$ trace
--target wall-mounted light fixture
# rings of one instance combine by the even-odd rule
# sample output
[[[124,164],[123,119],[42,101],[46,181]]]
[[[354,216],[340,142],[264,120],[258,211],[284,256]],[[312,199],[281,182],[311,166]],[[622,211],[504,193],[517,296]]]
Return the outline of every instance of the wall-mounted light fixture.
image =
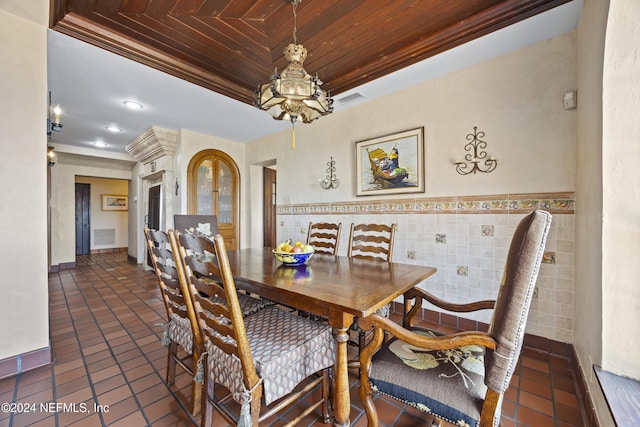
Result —
[[[320,183],[321,188],[326,189],[325,190],[333,188],[338,188],[340,182],[336,177],[335,171],[336,173],[335,162],[333,158],[334,157],[330,157],[330,162],[326,162],[328,167],[326,171],[327,175],[324,180],[319,180],[319,185]]]
[[[177,178],[176,177],[175,186],[175,195],[178,196],[179,194],[179,183]]]
[[[464,161],[458,161],[454,162],[457,172],[462,175],[479,172],[488,173],[493,171],[497,166],[497,159],[494,157],[487,158],[487,154],[485,150],[487,147],[487,143],[479,138],[485,137],[485,132],[477,132],[477,127],[474,126],[474,131],[466,136],[466,138],[469,142],[464,147],[465,151],[470,152],[464,156]]]
[[[55,164],[55,156],[54,147],[50,146],[48,146],[47,155],[48,165],[49,167],[53,167]]]
[[[53,131],[60,132],[63,126],[60,119],[62,111],[59,105],[52,106],[51,101],[51,92],[49,92],[49,100],[47,120],[47,135],[50,136]]]

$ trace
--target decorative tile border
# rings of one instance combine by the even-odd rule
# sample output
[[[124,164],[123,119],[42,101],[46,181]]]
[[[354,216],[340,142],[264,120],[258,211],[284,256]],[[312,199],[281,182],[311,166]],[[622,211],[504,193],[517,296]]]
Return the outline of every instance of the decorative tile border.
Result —
[[[462,213],[466,214],[505,213],[524,213],[536,209],[543,209],[556,214],[575,214],[575,197],[573,192],[561,193],[517,194],[439,198],[425,198],[370,200],[354,202],[342,202],[319,204],[301,204],[283,205],[277,207],[277,214],[282,215],[317,214],[391,214],[441,214]]]

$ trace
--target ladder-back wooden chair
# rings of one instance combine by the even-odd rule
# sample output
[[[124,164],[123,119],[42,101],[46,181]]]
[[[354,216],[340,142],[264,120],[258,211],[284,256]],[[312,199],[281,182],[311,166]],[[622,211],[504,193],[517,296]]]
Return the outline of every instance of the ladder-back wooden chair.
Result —
[[[196,235],[200,235],[205,237],[212,238],[218,233],[218,224],[216,215],[197,215],[175,214],[174,217],[174,229],[183,233],[188,233]]]
[[[184,258],[188,255],[203,257],[209,257],[213,262],[217,262],[215,259],[215,250],[214,243],[211,238],[200,235],[187,234],[171,230],[168,235],[171,238],[174,250],[180,256],[176,257],[179,261],[178,268],[180,274],[184,269]],[[241,309],[244,316],[248,316],[274,304],[272,301],[243,293],[239,293],[238,298]],[[174,238],[177,241],[173,242]]]
[[[369,427],[378,426],[378,418],[373,400],[374,392],[379,392],[393,397],[454,425],[481,427],[495,427],[499,425],[503,397],[508,387],[521,350],[528,313],[551,221],[551,215],[544,211],[534,211],[523,218],[517,226],[508,252],[504,274],[496,300],[462,304],[448,303],[417,287],[405,294],[405,302],[415,301],[408,305],[402,326],[380,315],[374,315],[358,320],[363,328],[374,327],[374,337],[360,354],[360,396],[366,411]],[[413,316],[420,312],[423,299],[447,311],[468,312],[484,309],[494,309],[492,319],[488,332],[469,331],[443,335],[410,326]],[[395,337],[383,343],[384,331]]]
[[[396,224],[387,225],[383,224],[352,224],[350,228],[349,245],[347,254],[349,258],[360,258],[374,261],[385,262],[391,262],[393,254],[393,249],[395,236]],[[368,332],[358,326],[357,321],[353,325],[352,329],[358,331],[358,347],[360,352],[364,348],[366,341]],[[390,305],[388,304],[376,312],[388,318],[390,314]]]
[[[347,256],[351,258],[360,258],[378,261],[391,262],[393,254],[393,250],[396,226],[395,222],[389,226],[384,224],[351,224]]]
[[[341,223],[336,224],[330,223],[314,223],[310,222],[308,228],[307,239],[306,243],[314,247],[315,252],[328,254],[331,255],[337,255],[341,232]]]
[[[202,400],[202,426],[211,426],[211,415],[208,410],[210,403],[229,424],[245,427],[255,426],[290,405],[299,401],[318,385],[321,390],[321,398],[296,417],[290,424],[295,424],[317,409],[321,409],[320,416],[325,423],[329,422],[330,415],[329,410],[330,392],[328,372],[335,362],[335,346],[331,327],[294,315],[275,306],[267,307],[249,316],[243,316],[222,236],[218,235],[214,239],[215,258],[188,255],[184,257],[185,270],[205,348],[202,359],[204,382],[203,390],[210,390]],[[225,403],[232,399],[241,406],[240,414],[233,413]],[[215,386],[222,386],[230,392],[219,399],[220,391],[216,393]],[[272,407],[261,413],[261,401]],[[305,386],[296,387],[306,379],[311,379]],[[183,235],[178,233],[177,243],[181,244]]]
[[[150,257],[167,313],[167,321],[161,342],[168,347],[166,381],[167,385],[173,385],[175,381],[176,364],[184,369],[191,377],[195,377],[195,367],[200,355],[201,340],[194,311],[189,298],[183,298],[189,293],[187,288],[182,289],[177,268],[176,259],[172,250],[168,234],[163,231],[145,228],[144,232]],[[193,382],[192,386],[190,408],[193,415],[197,415],[201,407],[201,386]],[[185,356],[181,356],[178,350],[179,345],[184,352]],[[188,362],[189,357],[193,360]]]

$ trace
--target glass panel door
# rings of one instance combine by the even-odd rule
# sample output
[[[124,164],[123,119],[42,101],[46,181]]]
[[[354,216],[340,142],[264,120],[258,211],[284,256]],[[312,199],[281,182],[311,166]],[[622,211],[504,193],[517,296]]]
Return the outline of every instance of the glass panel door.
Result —
[[[213,196],[213,163],[211,159],[208,159],[203,161],[198,167],[197,172],[197,214],[205,215],[209,215],[213,213],[213,207],[214,203]]]
[[[224,161],[218,161],[218,224],[233,224],[233,197],[234,181],[232,173]]]

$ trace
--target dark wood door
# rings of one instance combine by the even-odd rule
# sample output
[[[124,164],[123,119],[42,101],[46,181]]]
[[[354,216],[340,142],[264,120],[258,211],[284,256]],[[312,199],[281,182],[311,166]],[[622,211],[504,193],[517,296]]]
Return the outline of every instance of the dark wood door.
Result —
[[[84,255],[90,253],[90,184],[76,183],[75,186],[75,211],[76,233],[76,255]]]
[[[264,216],[263,220],[264,224],[263,226],[264,232],[263,241],[265,247],[274,247],[277,245],[276,238],[276,178],[277,174],[275,169],[263,168],[263,179],[264,185],[263,194],[263,208]]]
[[[148,228],[158,230],[160,229],[160,218],[161,190],[161,186],[157,185],[149,188],[149,193],[148,191],[149,199],[147,217],[147,224]]]
[[[160,184],[149,188],[148,193],[148,211],[146,217],[146,226],[151,229],[158,230],[160,229],[161,188]],[[152,261],[149,253],[147,253],[147,265],[152,266]]]

